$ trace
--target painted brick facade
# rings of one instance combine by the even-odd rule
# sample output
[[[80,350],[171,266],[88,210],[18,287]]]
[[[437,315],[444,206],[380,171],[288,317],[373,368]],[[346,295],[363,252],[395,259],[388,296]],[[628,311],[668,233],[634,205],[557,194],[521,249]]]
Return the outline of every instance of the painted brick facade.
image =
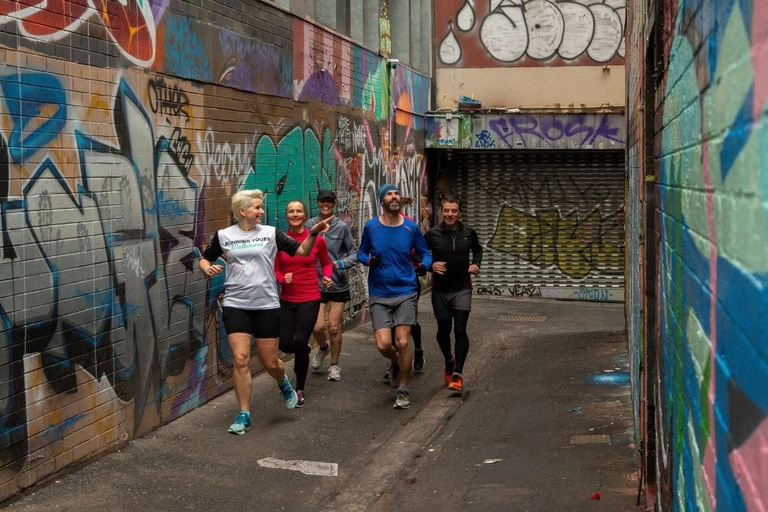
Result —
[[[215,230],[230,225],[229,196],[241,187],[265,190],[266,222],[286,228],[282,213],[288,200],[299,197],[312,207],[319,187],[337,190],[340,216],[359,238],[363,223],[377,212],[376,189],[383,181],[397,182],[421,207],[407,213],[429,227],[423,121],[417,114],[429,109],[430,79],[400,66],[391,72],[382,57],[267,3],[251,0],[195,4],[179,0],[105,2],[103,12],[85,2],[61,2],[68,12],[27,8],[11,1],[0,6],[0,192],[3,239],[0,284],[0,500],[94,454],[114,448],[185,413],[230,388],[232,364],[216,300],[222,292],[223,278],[207,281],[196,268],[200,251]],[[363,271],[352,270],[353,299],[346,317],[358,316],[368,296]]]
[[[768,178],[765,122],[768,96],[765,71],[768,64],[768,9],[764,2],[716,0],[639,2],[630,0],[627,12],[639,13],[628,26],[628,99],[629,111],[628,150],[628,242],[630,290],[636,287],[641,292],[630,295],[627,305],[631,348],[642,368],[635,377],[650,501],[655,501],[659,510],[694,511],[759,511],[768,509],[768,341],[768,230],[766,226],[766,197]]]

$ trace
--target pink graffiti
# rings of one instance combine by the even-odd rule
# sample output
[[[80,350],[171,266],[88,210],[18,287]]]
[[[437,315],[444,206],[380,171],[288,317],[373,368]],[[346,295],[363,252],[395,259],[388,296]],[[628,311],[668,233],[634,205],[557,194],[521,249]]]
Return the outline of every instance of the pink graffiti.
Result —
[[[753,11],[752,15],[753,21],[753,43],[751,51],[752,62],[754,69],[754,100],[753,107],[754,119],[758,119],[765,103],[768,99],[768,5],[764,2],[755,2],[753,6]]]
[[[0,0],[0,24],[16,21],[23,35],[31,39],[54,41],[68,36],[90,19],[98,20],[106,29],[112,39],[127,58],[139,65],[149,65],[154,61],[155,53],[156,32],[154,18],[148,2],[137,0],[125,0],[120,2],[111,0]]]
[[[375,150],[375,149],[372,138],[370,128],[367,122],[364,122],[364,127],[366,134],[369,150],[372,154]]]
[[[768,446],[768,420],[764,420],[760,426],[752,434],[743,445],[729,454],[729,459],[736,475],[745,500],[745,504],[749,512],[760,512],[766,510],[766,499],[763,486],[768,479],[768,457],[766,457],[766,446]]]
[[[717,343],[717,249],[714,213],[714,207],[711,170],[709,164],[709,143],[704,143],[702,151],[702,166],[705,188],[707,190],[706,201],[708,232],[710,243],[709,265],[711,290],[710,301],[710,331],[711,351],[710,360],[711,368],[716,368],[715,358]],[[704,460],[704,477],[712,507],[716,509],[716,473],[717,456],[715,448],[716,442],[715,437],[717,429],[713,429],[705,449]],[[714,409],[716,372],[712,370],[708,392],[709,402],[708,406],[710,418],[716,418]],[[705,134],[706,126],[706,115],[702,109],[701,131]]]

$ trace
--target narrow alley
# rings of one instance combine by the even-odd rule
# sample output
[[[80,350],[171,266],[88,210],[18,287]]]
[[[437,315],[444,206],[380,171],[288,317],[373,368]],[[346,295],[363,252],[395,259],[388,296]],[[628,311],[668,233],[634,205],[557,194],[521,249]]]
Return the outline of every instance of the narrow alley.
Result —
[[[368,321],[346,333],[344,379],[329,383],[324,372],[309,376],[306,407],[289,411],[282,406],[273,380],[263,374],[255,379],[253,428],[244,436],[233,436],[225,431],[237,407],[231,391],[166,426],[73,473],[56,477],[52,483],[8,506],[9,511],[61,510],[66,511],[200,510],[381,511],[596,511],[645,510],[636,506],[638,486],[622,305],[479,297],[474,303],[470,325],[472,344],[465,375],[467,384],[462,396],[451,396],[443,381],[441,356],[434,341],[435,323],[429,314],[421,315],[427,351],[425,369],[412,380],[412,409],[393,410],[394,389],[382,383],[386,365],[375,349]],[[429,296],[421,299],[421,308],[428,308]]]
[[[768,0],[0,0],[0,506],[15,510],[149,510],[508,511],[767,512],[768,501]],[[415,325],[420,293],[427,361],[425,372],[384,385],[385,357],[410,367],[408,329]],[[311,359],[327,340],[327,373],[307,372]],[[400,330],[399,352],[389,342],[390,323]],[[472,349],[464,369],[467,317]]]

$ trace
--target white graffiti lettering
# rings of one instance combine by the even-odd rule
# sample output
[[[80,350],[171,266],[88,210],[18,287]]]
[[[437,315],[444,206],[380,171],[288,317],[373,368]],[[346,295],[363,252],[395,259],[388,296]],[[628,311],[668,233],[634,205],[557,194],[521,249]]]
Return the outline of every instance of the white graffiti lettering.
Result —
[[[503,63],[514,63],[526,57],[539,61],[549,61],[555,58],[572,61],[586,55],[593,61],[603,63],[625,55],[624,32],[626,9],[624,0],[613,0],[601,3],[590,0],[576,0],[565,2],[556,2],[548,0],[529,0],[524,3],[518,0],[491,0],[489,12],[477,28],[474,2],[466,1],[455,16],[459,30],[477,38],[491,57]],[[438,53],[441,63],[451,66],[459,64],[463,56],[460,38],[466,43],[467,35],[458,38],[450,21],[446,33],[440,44]]]
[[[256,133],[251,140],[236,144],[224,143],[216,143],[214,131],[210,128],[205,131],[205,140],[201,142],[198,137],[198,144],[203,147],[202,153],[204,156],[203,173],[206,177],[206,183],[210,183],[211,177],[215,177],[221,184],[226,185],[235,184],[238,188],[253,167]]]
[[[144,278],[146,272],[142,265],[140,249],[138,246],[126,246],[124,249],[123,264],[125,272],[130,271],[133,275]]]

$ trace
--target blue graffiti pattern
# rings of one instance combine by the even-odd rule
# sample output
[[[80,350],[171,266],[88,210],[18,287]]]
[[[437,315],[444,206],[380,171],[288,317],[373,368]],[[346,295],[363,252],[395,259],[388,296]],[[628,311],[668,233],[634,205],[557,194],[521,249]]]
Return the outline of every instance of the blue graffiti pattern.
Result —
[[[0,86],[13,127],[8,144],[10,155],[17,164],[24,161],[55,138],[61,131],[66,122],[67,114],[65,95],[61,81],[53,75],[29,72],[0,75]],[[28,131],[29,125],[42,115],[46,105],[54,106],[55,112],[44,120],[41,125],[24,138],[23,134]]]
[[[205,281],[190,278],[198,253],[193,244],[198,188],[169,150],[169,141],[162,136],[155,143],[150,118],[126,82],[120,82],[115,103],[114,122],[120,145],[112,147],[75,130],[81,183],[74,193],[53,161],[46,157],[26,183],[20,197],[10,197],[7,186],[2,189],[3,269],[0,280],[8,289],[19,290],[24,275],[27,298],[23,315],[18,315],[20,304],[5,297],[0,300],[1,336],[7,348],[1,362],[11,374],[2,384],[11,398],[5,404],[0,425],[0,459],[9,462],[22,462],[27,443],[23,356],[40,352],[47,381],[58,394],[77,391],[76,366],[83,368],[95,378],[106,377],[121,400],[135,402],[134,429],[138,429],[146,408],[161,405],[150,392],[157,382],[180,373],[203,349],[202,323],[205,304],[191,299],[205,292]],[[7,181],[12,148],[3,141],[0,174]],[[48,97],[36,96],[38,102],[54,103],[61,98],[55,88]],[[25,83],[45,83],[46,76],[25,77]],[[72,423],[51,429],[57,436]],[[19,157],[33,159],[36,153],[18,152]],[[38,130],[45,130],[46,123],[40,123]]]
[[[192,29],[192,21],[188,18],[167,14],[165,25],[165,72],[181,77],[204,81],[212,81],[213,71],[206,55],[205,47],[203,43]]]

